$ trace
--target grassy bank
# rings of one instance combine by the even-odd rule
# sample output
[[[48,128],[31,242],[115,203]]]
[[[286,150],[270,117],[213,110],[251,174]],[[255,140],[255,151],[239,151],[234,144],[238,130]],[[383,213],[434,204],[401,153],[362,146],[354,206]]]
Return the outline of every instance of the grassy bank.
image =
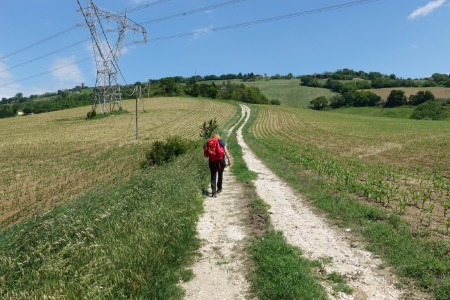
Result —
[[[252,261],[253,267],[249,277],[252,293],[259,299],[327,299],[326,293],[322,286],[317,282],[317,277],[314,271],[318,263],[309,261],[303,258],[300,250],[287,244],[281,232],[277,232],[271,227],[268,206],[265,202],[258,198],[254,187],[251,182],[256,178],[256,174],[248,169],[242,157],[242,150],[237,143],[236,135],[234,133],[228,140],[229,149],[233,156],[234,160],[232,170],[237,179],[247,186],[246,195],[249,199],[253,199],[249,206],[249,219],[252,222],[254,234],[250,245],[248,249]]]
[[[395,213],[357,199],[349,190],[344,189],[334,181],[312,168],[315,152],[309,150],[317,148],[307,146],[317,142],[313,139],[295,143],[288,143],[274,133],[268,134],[269,130],[265,128],[265,135],[255,136],[246,131],[245,136],[247,142],[253,150],[275,173],[286,181],[339,225],[346,228],[351,228],[358,236],[363,238],[369,249],[384,259],[402,279],[405,284],[418,285],[425,291],[430,292],[437,299],[450,299],[450,293],[450,244],[443,239],[434,237],[428,229],[418,229],[402,220],[400,216]],[[252,107],[252,117],[253,123],[258,113],[257,107]],[[325,135],[325,127],[321,127],[321,134]],[[283,133],[290,136],[291,132],[287,129]],[[335,156],[335,163],[339,161],[339,157]],[[300,131],[302,135],[306,135],[306,131]]]
[[[45,215],[33,217],[0,232],[0,299],[43,299],[48,298],[81,299],[127,299],[134,298],[157,299],[181,299],[182,292],[176,285],[181,278],[189,277],[189,272],[181,271],[190,261],[199,244],[196,235],[196,223],[202,210],[202,192],[206,187],[208,171],[201,153],[198,149],[165,166],[150,168],[134,176],[130,180],[111,189],[88,194],[62,205]]]

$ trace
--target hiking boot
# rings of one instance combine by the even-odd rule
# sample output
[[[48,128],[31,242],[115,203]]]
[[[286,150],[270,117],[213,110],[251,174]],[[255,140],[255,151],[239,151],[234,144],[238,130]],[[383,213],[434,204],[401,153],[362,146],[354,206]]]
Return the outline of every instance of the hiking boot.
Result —
[[[217,191],[217,195],[218,194],[222,192],[222,189],[218,189]]]
[[[212,192],[212,197],[216,198],[217,197],[217,193],[216,192]]]

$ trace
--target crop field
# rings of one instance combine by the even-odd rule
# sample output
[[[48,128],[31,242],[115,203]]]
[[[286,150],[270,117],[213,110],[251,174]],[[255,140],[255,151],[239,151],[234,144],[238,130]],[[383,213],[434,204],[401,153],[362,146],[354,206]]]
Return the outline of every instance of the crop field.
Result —
[[[403,90],[405,93],[406,97],[417,94],[420,91],[429,91],[438,99],[450,99],[450,88],[440,87],[422,87],[418,88],[414,87],[409,88],[407,87],[399,87],[397,88],[389,88],[373,89],[369,90],[380,96],[382,99],[386,100],[392,90]]]
[[[447,120],[430,122],[404,119],[396,119],[323,112],[286,107],[258,106],[259,112],[255,121],[249,129],[249,133],[261,144],[284,157],[288,162],[299,166],[299,171],[312,172],[326,179],[334,190],[345,190],[355,195],[358,199],[389,208],[401,214],[403,218],[421,227],[428,227],[447,235],[450,227],[450,124]]]
[[[139,143],[135,138],[135,101],[131,100],[122,102],[125,113],[87,121],[84,117],[91,107],[85,107],[23,117],[0,119],[0,224],[10,224],[38,211],[42,212],[54,205],[80,195],[90,188],[111,186],[126,179],[139,168],[139,163],[144,157],[144,151],[152,141],[175,135],[190,139],[198,139],[203,122],[215,118],[220,126],[228,122],[237,112],[236,106],[222,102],[184,98],[153,98],[144,100],[145,111],[140,100],[139,105]]]

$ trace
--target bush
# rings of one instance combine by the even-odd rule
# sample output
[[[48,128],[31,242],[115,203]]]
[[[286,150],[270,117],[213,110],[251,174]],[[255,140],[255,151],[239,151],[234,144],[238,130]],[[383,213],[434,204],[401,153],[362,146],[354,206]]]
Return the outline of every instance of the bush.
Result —
[[[409,119],[417,119],[421,120],[425,119],[432,120],[442,120],[446,118],[446,115],[444,107],[440,105],[435,101],[430,100],[419,105],[418,105],[411,115]]]
[[[427,101],[436,99],[435,98],[435,96],[429,91],[420,91],[415,95],[410,95],[409,99],[409,103],[412,105],[419,105]]]
[[[92,119],[96,117],[96,111],[94,110],[89,111],[87,114],[87,118],[85,119]]]
[[[392,90],[390,93],[390,94],[387,99],[387,101],[384,106],[385,107],[390,108],[405,105],[407,101],[406,102],[407,99],[403,90]]]
[[[320,96],[310,101],[311,107],[315,110],[320,110],[326,107],[329,103],[328,99],[324,96]]]
[[[277,99],[272,99],[270,102],[271,105],[279,105],[282,103]]]
[[[173,136],[168,138],[164,141],[158,141],[154,142],[149,150],[145,154],[146,160],[141,163],[141,167],[144,167],[156,165],[162,165],[173,160],[176,157],[186,153],[189,149],[193,148],[193,142],[183,139],[178,136]]]

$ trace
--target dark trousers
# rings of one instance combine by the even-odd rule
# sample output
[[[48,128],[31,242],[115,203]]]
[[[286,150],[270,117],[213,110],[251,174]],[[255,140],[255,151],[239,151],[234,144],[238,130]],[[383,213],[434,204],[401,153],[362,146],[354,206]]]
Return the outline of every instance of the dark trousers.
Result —
[[[209,162],[209,166],[211,174],[211,186],[212,192],[214,195],[217,191],[222,189],[222,184],[224,167],[222,159],[217,161]],[[216,183],[216,179],[217,177],[217,181]]]

